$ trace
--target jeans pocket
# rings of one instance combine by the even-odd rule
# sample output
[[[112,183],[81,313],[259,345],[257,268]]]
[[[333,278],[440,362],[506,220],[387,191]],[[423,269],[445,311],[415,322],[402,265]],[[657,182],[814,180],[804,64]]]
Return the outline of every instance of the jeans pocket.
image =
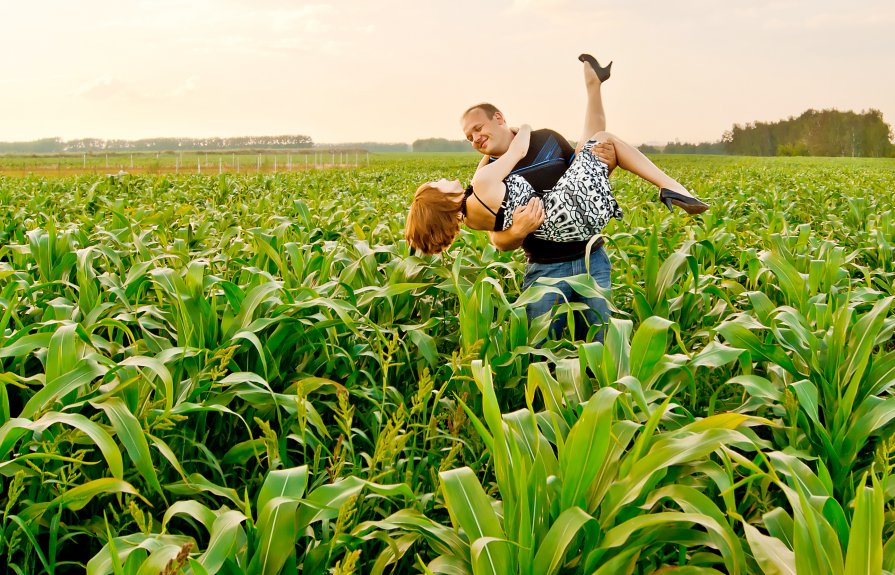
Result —
[[[529,287],[535,281],[543,275],[543,265],[536,263],[529,263],[526,267],[522,287],[523,291]]]
[[[609,288],[611,283],[611,263],[604,247],[602,247],[592,254],[590,263],[591,267],[590,274],[601,287]]]

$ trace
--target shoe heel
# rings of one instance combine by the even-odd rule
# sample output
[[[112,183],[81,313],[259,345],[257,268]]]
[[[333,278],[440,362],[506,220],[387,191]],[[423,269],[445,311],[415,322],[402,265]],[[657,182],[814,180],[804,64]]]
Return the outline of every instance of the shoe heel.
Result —
[[[669,198],[666,197],[661,199],[662,203],[667,207],[670,212],[673,212],[672,202],[673,201]]]
[[[602,83],[609,79],[611,73],[612,61],[605,67],[601,66],[595,58],[589,54],[582,54],[578,57],[579,61],[589,63]]]
[[[678,206],[690,215],[697,215],[707,210],[709,205],[694,197],[684,195],[679,193],[665,188],[660,188],[660,200],[668,206],[673,205]]]

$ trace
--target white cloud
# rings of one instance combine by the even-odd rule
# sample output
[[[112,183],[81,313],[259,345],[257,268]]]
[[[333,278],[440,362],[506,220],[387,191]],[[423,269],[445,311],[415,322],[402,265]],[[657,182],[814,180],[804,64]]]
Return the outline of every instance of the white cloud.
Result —
[[[571,0],[513,0],[512,3],[514,8],[518,10],[523,10],[554,9],[568,6],[572,4]]]
[[[104,76],[82,86],[75,90],[74,95],[82,98],[94,100],[104,100],[123,93],[127,91],[127,86],[119,80],[110,76]]]
[[[332,31],[332,20],[338,21],[338,15],[332,7],[327,5],[308,5],[297,9],[281,10],[275,10],[267,13],[266,17],[273,20],[272,26],[273,32],[286,33],[309,33],[324,34]]]
[[[198,92],[199,88],[199,76],[189,76],[179,83],[173,78],[166,85],[141,86],[137,83],[130,83],[112,76],[104,76],[75,89],[73,96],[90,101],[127,101],[131,103],[182,99]]]
[[[171,97],[178,98],[189,94],[196,91],[199,77],[195,76],[192,76],[187,78],[184,82],[175,88],[170,94]]]

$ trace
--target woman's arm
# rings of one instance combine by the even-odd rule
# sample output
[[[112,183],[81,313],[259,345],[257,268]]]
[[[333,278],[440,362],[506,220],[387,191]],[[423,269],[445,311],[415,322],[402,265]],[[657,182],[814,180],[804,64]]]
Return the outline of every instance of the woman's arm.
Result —
[[[531,133],[531,127],[527,125],[522,125],[505,153],[495,161],[483,165],[487,158],[483,159],[473,177],[472,184],[474,191],[479,197],[493,206],[502,203],[505,190],[503,180],[507,177],[518,162],[524,158],[528,151]]]

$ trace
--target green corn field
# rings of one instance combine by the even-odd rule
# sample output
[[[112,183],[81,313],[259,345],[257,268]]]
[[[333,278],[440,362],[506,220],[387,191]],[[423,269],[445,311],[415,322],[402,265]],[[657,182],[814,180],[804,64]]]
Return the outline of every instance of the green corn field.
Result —
[[[284,173],[0,176],[0,563],[7,573],[170,574],[647,574],[882,575],[895,567],[895,160],[661,157],[655,162],[713,206],[699,218],[666,211],[648,185],[625,173],[612,178],[625,218],[604,230],[613,271],[612,302],[616,310],[603,342],[546,339],[548,317],[527,324],[524,303],[556,288],[544,282],[521,294],[523,254],[495,251],[485,234],[466,230],[443,257],[414,256],[402,238],[406,211],[416,185],[441,176],[469,181],[477,158],[469,154],[398,157],[349,168]],[[582,294],[602,293],[586,274],[570,280]],[[572,315],[578,304],[565,303],[554,311]]]

